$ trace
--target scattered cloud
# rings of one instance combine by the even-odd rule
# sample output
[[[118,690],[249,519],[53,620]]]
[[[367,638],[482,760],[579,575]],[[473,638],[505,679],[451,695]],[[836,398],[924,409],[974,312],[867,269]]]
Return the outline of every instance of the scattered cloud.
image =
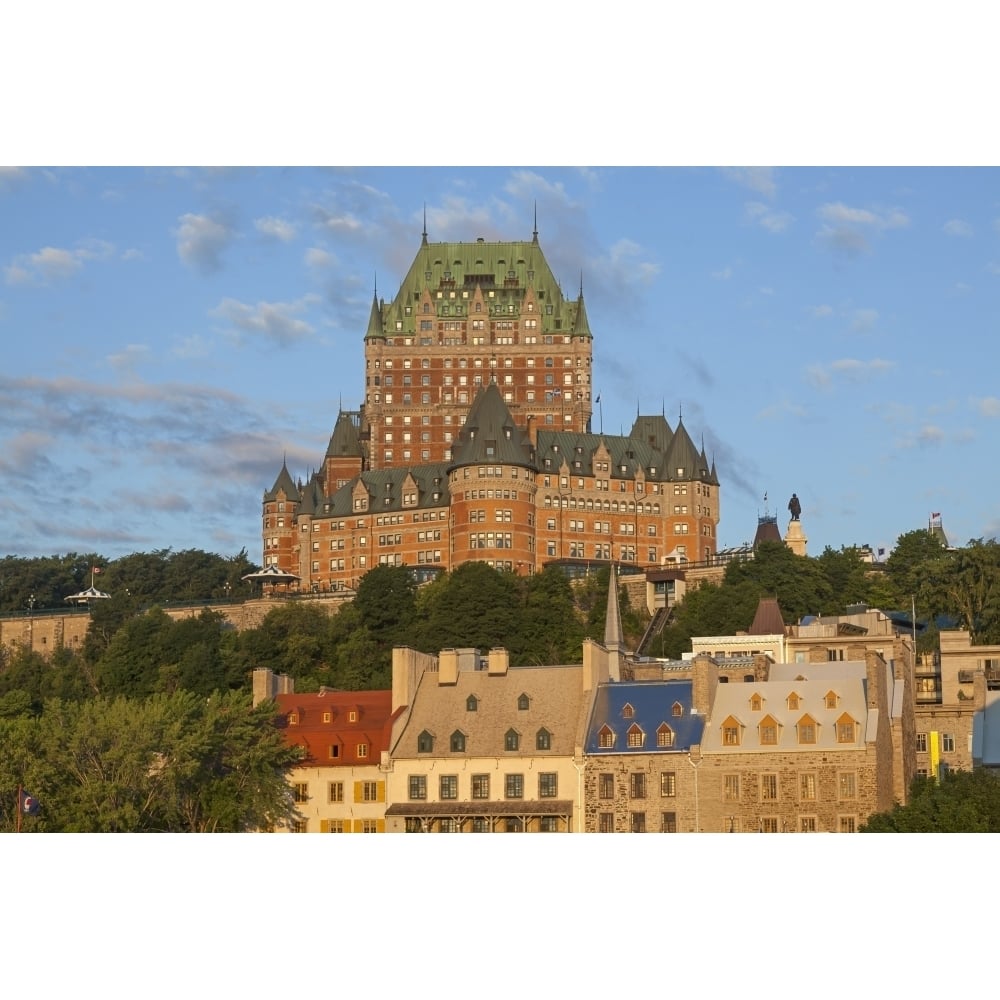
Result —
[[[761,410],[757,414],[757,418],[763,420],[773,420],[790,417],[796,420],[802,420],[808,416],[808,411],[802,406],[786,399],[772,403]]]
[[[878,321],[879,315],[877,310],[870,308],[862,308],[854,311],[851,319],[850,328],[852,332],[862,333],[867,332],[873,329]]]
[[[126,372],[133,372],[138,365],[146,363],[152,360],[152,351],[148,345],[140,344],[129,344],[123,350],[107,356],[107,362],[114,368]]]
[[[262,339],[280,347],[287,347],[312,337],[315,332],[313,326],[297,316],[318,300],[318,296],[308,295],[292,303],[274,302],[261,302],[251,305],[229,298],[223,299],[211,314],[228,322],[239,338],[243,334]]]
[[[727,266],[726,267],[718,271],[711,272],[711,277],[716,280],[728,281],[733,276],[733,271],[731,267]]]
[[[188,213],[180,216],[177,228],[174,232],[178,255],[185,264],[203,274],[212,274],[221,268],[221,256],[235,237],[234,227],[220,217],[213,217]]]
[[[728,167],[722,169],[723,175],[741,186],[749,189],[767,198],[773,198],[777,191],[774,167]]]
[[[898,209],[879,211],[849,206],[841,202],[824,203],[817,211],[822,226],[817,234],[818,241],[834,252],[847,257],[855,257],[871,249],[871,236],[908,226],[910,221],[907,215]]]
[[[119,258],[123,261],[133,261],[144,260],[145,256],[143,252],[136,248],[129,248],[122,252]]]
[[[819,319],[831,317],[834,312],[833,308],[827,304],[821,304],[821,305],[813,307],[811,311],[812,316]]]
[[[854,359],[841,359],[825,364],[813,364],[806,369],[806,379],[819,388],[827,387],[837,378],[855,382],[863,381],[873,376],[886,373],[895,367],[894,362],[878,358],[865,361]]]
[[[11,166],[0,166],[0,193],[11,190],[28,179],[28,171],[25,167]]]
[[[327,251],[321,248],[311,247],[306,250],[304,256],[304,262],[310,269],[321,270],[327,269],[334,265],[337,261],[334,255]]]
[[[31,283],[44,284],[68,278],[80,271],[87,262],[108,259],[113,253],[113,245],[101,240],[87,240],[81,242],[74,250],[47,246],[34,253],[17,256],[5,269],[5,280],[11,285]]]
[[[915,432],[905,436],[897,441],[898,446],[905,449],[918,448],[922,449],[940,446],[946,441],[947,436],[944,430],[937,425],[925,424]]]
[[[296,227],[286,220],[278,217],[269,216],[255,219],[254,224],[257,231],[265,237],[287,243],[295,239],[297,232]]]
[[[745,206],[746,215],[748,219],[770,232],[777,233],[784,231],[794,220],[792,215],[785,211],[778,211],[761,202],[748,202]]]
[[[966,221],[959,219],[950,219],[944,224],[943,229],[945,234],[956,237],[971,238],[974,234],[973,227]]]
[[[1000,398],[992,396],[972,400],[973,407],[981,417],[996,418],[1000,417]]]

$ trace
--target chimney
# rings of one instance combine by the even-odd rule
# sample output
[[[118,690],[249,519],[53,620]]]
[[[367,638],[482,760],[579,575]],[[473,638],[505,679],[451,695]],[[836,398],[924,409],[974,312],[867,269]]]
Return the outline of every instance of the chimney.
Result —
[[[718,687],[719,669],[715,661],[706,654],[700,654],[694,658],[692,665],[692,701],[693,709],[704,718],[710,717],[717,687]]]
[[[509,665],[509,653],[507,649],[500,647],[496,647],[489,650],[488,663],[488,676],[504,676],[507,674]]]
[[[438,685],[453,685],[457,683],[457,678],[459,666],[459,658],[458,651],[452,647],[441,651],[438,660]]]

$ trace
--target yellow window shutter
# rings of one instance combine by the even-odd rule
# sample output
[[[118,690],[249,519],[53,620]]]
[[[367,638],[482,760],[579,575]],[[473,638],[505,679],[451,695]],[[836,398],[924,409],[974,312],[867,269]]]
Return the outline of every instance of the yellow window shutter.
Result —
[[[363,832],[363,820],[357,819],[353,821],[353,831],[359,833]]]
[[[330,820],[324,819],[320,821],[320,833],[326,833],[330,832]]]
[[[354,802],[358,803],[362,801],[362,782],[356,781],[354,784]]]
[[[377,833],[385,833],[385,819],[379,819],[376,821],[377,825]]]
[[[377,802],[384,803],[386,799],[385,798],[385,781],[379,781],[377,784]]]
[[[342,825],[341,832],[345,833],[349,833],[353,832],[351,822],[348,818],[342,821]]]

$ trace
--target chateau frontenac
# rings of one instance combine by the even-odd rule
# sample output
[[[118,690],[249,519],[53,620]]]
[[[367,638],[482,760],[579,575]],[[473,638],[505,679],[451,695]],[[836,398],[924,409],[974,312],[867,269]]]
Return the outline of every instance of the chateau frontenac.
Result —
[[[664,415],[637,416],[628,436],[593,433],[593,340],[581,287],[575,300],[565,296],[543,255],[536,230],[529,242],[430,243],[425,231],[416,257],[391,302],[374,297],[364,339],[365,399],[357,411],[340,410],[323,462],[306,482],[293,480],[285,464],[263,499],[263,566],[299,577],[301,589],[316,592],[353,590],[367,571],[376,565],[408,565],[423,579],[473,560],[525,575],[556,561],[571,571],[613,562],[635,567],[705,561],[715,554],[721,492],[714,464],[692,440],[680,417],[673,429]]]

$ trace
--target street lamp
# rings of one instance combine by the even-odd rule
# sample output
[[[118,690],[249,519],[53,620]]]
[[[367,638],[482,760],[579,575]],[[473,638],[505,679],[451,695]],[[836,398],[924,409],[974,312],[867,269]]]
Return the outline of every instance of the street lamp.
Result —
[[[227,580],[224,585],[226,596],[227,602],[230,598],[231,590],[231,583]]]
[[[29,615],[33,615],[33,610],[36,603],[36,596],[32,593],[28,599]]]

